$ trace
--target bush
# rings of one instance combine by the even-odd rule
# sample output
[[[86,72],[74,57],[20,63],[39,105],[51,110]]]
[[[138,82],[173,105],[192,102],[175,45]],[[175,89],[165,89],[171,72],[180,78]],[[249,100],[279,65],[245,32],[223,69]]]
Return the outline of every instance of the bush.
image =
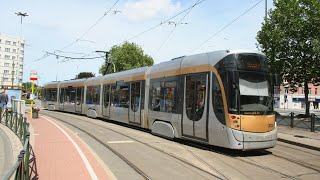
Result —
[[[34,101],[29,99],[25,99],[25,104],[31,104],[31,101],[34,105],[36,103]]]

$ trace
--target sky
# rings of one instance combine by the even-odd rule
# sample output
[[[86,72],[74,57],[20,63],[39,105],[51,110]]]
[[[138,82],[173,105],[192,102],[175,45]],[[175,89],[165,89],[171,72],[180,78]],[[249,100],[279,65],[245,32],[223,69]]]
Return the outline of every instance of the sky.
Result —
[[[120,45],[126,41],[133,42],[139,45],[145,52],[153,58],[156,64],[180,56],[227,49],[251,49],[256,50],[256,36],[262,25],[265,13],[265,0],[261,1],[258,5],[223,30],[221,30],[261,0],[205,0],[191,9],[169,21],[173,23],[161,23],[195,4],[199,0],[118,0],[62,0],[23,0],[2,0],[0,7],[0,34],[20,36],[20,18],[14,13],[19,12],[28,13],[28,17],[23,18],[21,35],[26,41],[24,64],[24,75],[23,82],[28,82],[31,69],[37,71],[39,76],[39,85],[56,80],[60,81],[74,78],[80,72],[92,72],[98,76],[100,65],[105,62],[103,58],[92,59],[68,60],[52,55],[41,58],[48,52],[70,57],[101,57],[95,51],[99,50],[108,51],[113,45]],[[135,38],[139,33],[158,25],[159,26]],[[273,7],[272,0],[268,0],[268,9]],[[105,15],[112,6],[112,9]]]

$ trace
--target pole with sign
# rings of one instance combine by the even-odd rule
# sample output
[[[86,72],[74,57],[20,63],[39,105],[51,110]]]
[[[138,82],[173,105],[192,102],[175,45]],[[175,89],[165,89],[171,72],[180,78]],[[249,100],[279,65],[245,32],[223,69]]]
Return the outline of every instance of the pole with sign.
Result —
[[[30,97],[30,99],[32,95],[33,97],[34,89],[34,80],[35,82],[38,78],[37,72],[35,71],[31,71],[30,74],[30,79],[32,83],[32,88],[31,92],[32,90]],[[31,99],[31,112],[30,110],[31,117],[32,119],[32,112],[33,114],[32,110],[33,104],[33,99]]]

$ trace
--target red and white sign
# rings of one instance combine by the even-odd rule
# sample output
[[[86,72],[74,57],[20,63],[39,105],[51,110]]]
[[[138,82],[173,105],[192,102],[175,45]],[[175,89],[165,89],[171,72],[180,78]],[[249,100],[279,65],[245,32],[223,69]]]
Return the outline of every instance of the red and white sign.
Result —
[[[30,80],[33,80],[34,81],[38,79],[38,76],[36,71],[31,71],[30,74]]]

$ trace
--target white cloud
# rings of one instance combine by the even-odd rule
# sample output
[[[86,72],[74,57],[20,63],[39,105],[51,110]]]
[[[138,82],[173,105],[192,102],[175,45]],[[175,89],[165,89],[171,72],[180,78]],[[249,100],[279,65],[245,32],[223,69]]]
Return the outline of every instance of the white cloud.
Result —
[[[124,9],[123,11],[126,17],[131,20],[143,20],[150,19],[159,15],[168,15],[173,13],[181,9],[181,3],[179,2],[174,3],[172,0],[137,0],[135,1],[129,1],[124,5]]]

